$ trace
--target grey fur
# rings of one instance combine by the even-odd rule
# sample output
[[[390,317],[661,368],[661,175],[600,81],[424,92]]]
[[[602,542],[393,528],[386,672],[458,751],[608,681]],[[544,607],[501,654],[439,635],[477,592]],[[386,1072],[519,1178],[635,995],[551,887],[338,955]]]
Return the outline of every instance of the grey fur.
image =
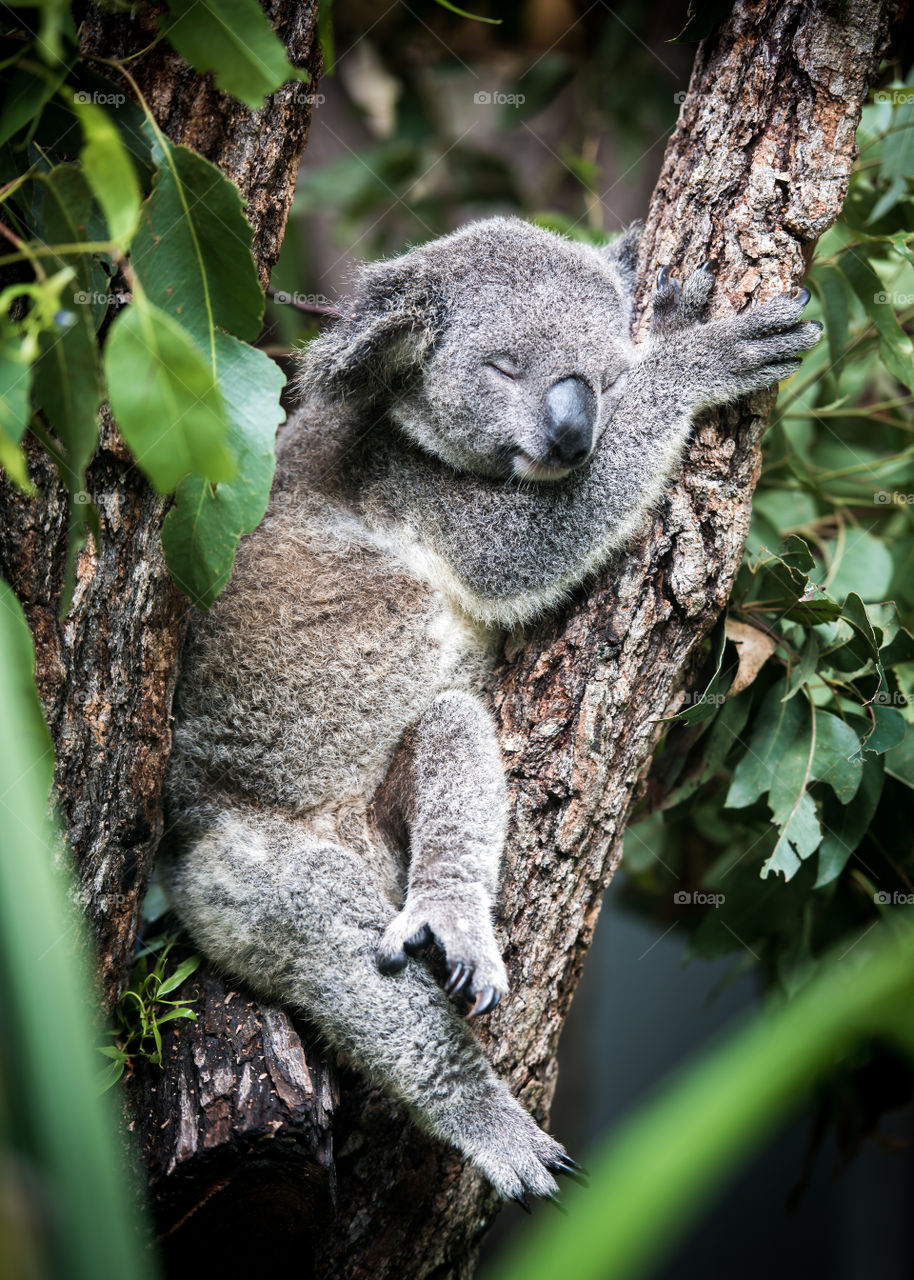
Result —
[[[456,1007],[414,954],[431,934],[445,951],[457,990],[485,1010],[508,986],[492,919],[506,819],[505,785],[493,723],[483,701],[486,681],[504,632],[553,606],[635,532],[674,470],[696,410],[769,385],[792,372],[820,329],[798,321],[806,298],[781,297],[738,316],[700,323],[714,277],[703,267],[681,287],[661,273],[650,340],[636,348],[629,339],[637,231],[604,250],[573,243],[516,220],[493,218],[364,270],[339,323],[306,349],[300,377],[303,406],[281,437],[277,477],[266,520],[241,544],[232,580],[209,614],[194,623],[177,700],[175,742],[168,789],[173,836],[160,864],[166,888],[185,926],[212,959],[266,995],[305,1012],[328,1039],[410,1108],[419,1125],[461,1149],[504,1196],[553,1193],[564,1149],[538,1128],[492,1071]],[[547,391],[569,378],[593,445],[589,459],[570,471],[555,464],[559,425],[543,411]]]

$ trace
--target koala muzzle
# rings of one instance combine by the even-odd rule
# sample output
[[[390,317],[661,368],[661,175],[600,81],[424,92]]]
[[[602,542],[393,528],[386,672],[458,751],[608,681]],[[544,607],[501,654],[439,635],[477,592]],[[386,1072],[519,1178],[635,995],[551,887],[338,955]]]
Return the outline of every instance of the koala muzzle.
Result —
[[[578,377],[570,376],[554,383],[547,391],[544,400],[544,422],[547,444],[546,460],[555,466],[574,467],[584,462],[591,453],[596,415],[596,402],[594,394],[586,383]]]

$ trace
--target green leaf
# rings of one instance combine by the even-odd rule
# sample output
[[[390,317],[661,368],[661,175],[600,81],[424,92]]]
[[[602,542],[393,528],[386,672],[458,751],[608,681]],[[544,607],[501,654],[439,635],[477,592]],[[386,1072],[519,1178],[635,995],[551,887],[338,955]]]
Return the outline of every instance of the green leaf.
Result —
[[[914,789],[914,727],[909,725],[903,742],[887,752],[885,756],[885,769],[887,773],[910,788]]]
[[[836,380],[841,377],[848,337],[851,292],[846,277],[831,265],[813,265],[812,282],[819,293],[821,299],[832,372]]]
[[[68,475],[61,476],[73,492],[77,489],[85,467],[93,453],[98,435],[98,413],[102,398],[102,386],[99,371],[99,355],[89,314],[87,310],[74,323],[62,325],[56,332],[44,331],[40,339],[40,355],[34,366],[33,404],[44,411],[53,430],[67,450]]]
[[[0,112],[0,145],[2,145],[28,124],[38,120],[46,104],[59,88],[67,72],[65,65],[54,72],[38,73],[36,64],[36,71],[18,64],[7,79]]]
[[[40,230],[42,238],[50,244],[85,242],[89,237],[89,225],[93,210],[92,193],[83,174],[74,164],[64,164],[38,176],[42,191],[40,205]],[[60,299],[79,320],[84,319],[84,309],[88,308],[96,328],[105,314],[110,285],[107,276],[99,263],[85,252],[56,255],[56,261],[69,268],[73,274],[72,284]]]
[[[707,783],[721,768],[735,741],[744,728],[750,710],[751,696],[747,694],[727,700],[701,740],[701,753],[700,766],[697,771],[688,775],[681,784],[675,787],[664,797],[663,808],[671,808],[687,799]]]
[[[854,799],[861,782],[863,767],[860,751],[860,740],[852,728],[838,717],[817,707],[815,713],[815,746],[811,768],[811,777],[830,786],[841,803],[847,804]]]
[[[237,187],[211,163],[185,147],[167,145],[167,151],[155,150],[160,166],[152,193],[143,206],[142,224],[133,244],[131,263],[150,301],[175,318],[214,359],[214,334],[216,325],[249,340],[259,336],[265,302],[251,251],[253,231],[243,213],[243,204]]]
[[[222,333],[217,335],[217,370],[229,418],[229,439],[238,461],[238,477],[214,489],[195,476],[186,478],[178,488],[176,506],[167,514],[161,534],[169,569],[178,587],[201,608],[208,608],[229,579],[239,538],[258,525],[266,509],[274,468],[275,429],[284,416],[278,399],[285,379],[277,365],[263,354]]]
[[[854,592],[868,600],[881,600],[889,590],[894,570],[892,555],[883,541],[864,530],[848,529],[842,553],[828,584],[829,593],[839,600]]]
[[[687,724],[696,724],[713,718],[719,709],[726,690],[732,681],[733,673],[731,668],[724,669],[724,657],[727,643],[725,619],[720,618],[709,637],[714,658],[714,671],[704,691],[690,706],[668,719]]]
[[[866,833],[874,815],[883,790],[884,778],[883,760],[871,755],[863,764],[861,781],[853,804],[839,805],[826,799],[823,809],[823,837],[818,854],[818,873],[814,888],[822,888],[837,878]]]
[[[143,471],[160,493],[170,492],[188,474],[194,473],[214,482],[231,479],[235,473],[235,464],[226,443],[227,423],[226,411],[213,371],[185,330],[168,315],[137,296],[114,320],[104,351],[104,365],[112,409],[119,428]]]
[[[868,709],[873,717],[873,729],[865,740],[865,747],[868,752],[883,754],[904,742],[907,730],[907,723],[900,711],[892,707],[881,705],[877,701],[870,705]]]
[[[885,287],[871,264],[860,256],[859,252],[853,250],[841,255],[840,266],[868,315],[875,325],[880,337],[880,355],[887,369],[905,386],[914,389],[914,364],[911,339],[905,334],[889,301]]]
[[[272,29],[257,0],[182,0],[168,0],[169,21],[160,20],[163,32],[178,53],[200,73],[215,72],[216,86],[252,108],[262,107],[264,98],[290,79],[301,79],[301,74],[288,61],[284,47]]]
[[[185,960],[166,978],[161,982],[156,993],[156,999],[174,990],[182,984],[188,976],[198,968],[201,962],[200,956],[194,955]],[[166,1019],[160,1017],[157,1021],[161,1022]]]
[[[136,172],[118,131],[104,110],[92,102],[81,100],[78,94],[73,96],[73,106],[84,132],[85,144],[80,155],[83,172],[105,216],[110,237],[123,251],[128,247],[139,221],[141,194]]]
[[[16,485],[25,492],[32,492],[25,456],[20,447],[29,419],[29,405],[32,367],[19,340],[10,335],[0,339],[0,464]]]
[[[816,851],[822,838],[814,803],[808,794],[804,791],[797,796],[780,831],[780,836],[773,852],[763,865],[760,873],[763,879],[773,872],[783,874],[786,881],[790,880],[799,868],[802,861]]]
[[[769,690],[756,719],[749,750],[738,762],[725,803],[725,808],[741,808],[752,804],[770,790],[784,754],[801,732],[809,727],[809,709],[804,700],[782,701],[784,685],[779,683]]]
[[[820,654],[819,638],[814,631],[809,631],[799,661],[791,669],[788,680],[787,691],[784,696],[785,701],[793,697],[803,685],[807,684],[815,674],[818,666]]]
[[[159,1026],[179,1018],[188,1019],[196,1022],[198,1016],[195,1010],[185,1007],[178,1007],[170,1010],[162,1015],[157,1017],[157,1022]]]

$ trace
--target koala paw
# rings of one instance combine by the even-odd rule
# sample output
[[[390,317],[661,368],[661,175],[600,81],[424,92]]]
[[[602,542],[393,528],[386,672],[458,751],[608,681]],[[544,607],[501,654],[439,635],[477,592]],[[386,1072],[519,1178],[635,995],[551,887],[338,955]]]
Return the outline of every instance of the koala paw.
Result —
[[[480,885],[462,885],[445,894],[410,893],[403,909],[390,923],[382,937],[378,950],[378,965],[383,973],[396,973],[406,965],[408,955],[415,955],[428,943],[434,942],[447,956],[449,976],[444,988],[448,995],[473,1000],[468,1016],[475,1017],[490,1011],[508,989],[507,975],[493,931],[487,899]]]
[[[471,1133],[465,1146],[473,1160],[503,1198],[515,1200],[529,1212],[526,1196],[530,1194],[554,1198],[558,1194],[557,1175],[567,1175],[578,1181],[587,1183],[581,1167],[569,1157],[563,1146],[544,1132],[504,1086],[499,1084],[490,1105],[483,1108],[473,1117]]]
[[[683,288],[671,275],[667,267],[660,268],[652,300],[652,333],[665,335],[700,324],[713,288],[717,261],[710,259],[693,272]]]
[[[721,351],[724,355],[730,375],[734,377],[740,392],[756,390],[780,381],[794,373],[800,366],[800,354],[816,344],[822,332],[822,325],[817,322],[801,322],[799,316],[811,297],[809,291],[803,287],[794,295],[780,295],[731,319],[716,322],[713,327],[718,330]]]

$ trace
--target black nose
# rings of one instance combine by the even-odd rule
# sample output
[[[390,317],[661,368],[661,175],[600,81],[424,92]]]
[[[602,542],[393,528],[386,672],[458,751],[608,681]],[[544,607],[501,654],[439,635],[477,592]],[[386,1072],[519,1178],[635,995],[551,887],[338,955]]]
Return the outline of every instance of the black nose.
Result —
[[[554,383],[547,391],[544,402],[544,422],[548,444],[547,460],[561,466],[574,467],[586,460],[592,448],[596,406],[594,394],[582,379],[572,376]]]

